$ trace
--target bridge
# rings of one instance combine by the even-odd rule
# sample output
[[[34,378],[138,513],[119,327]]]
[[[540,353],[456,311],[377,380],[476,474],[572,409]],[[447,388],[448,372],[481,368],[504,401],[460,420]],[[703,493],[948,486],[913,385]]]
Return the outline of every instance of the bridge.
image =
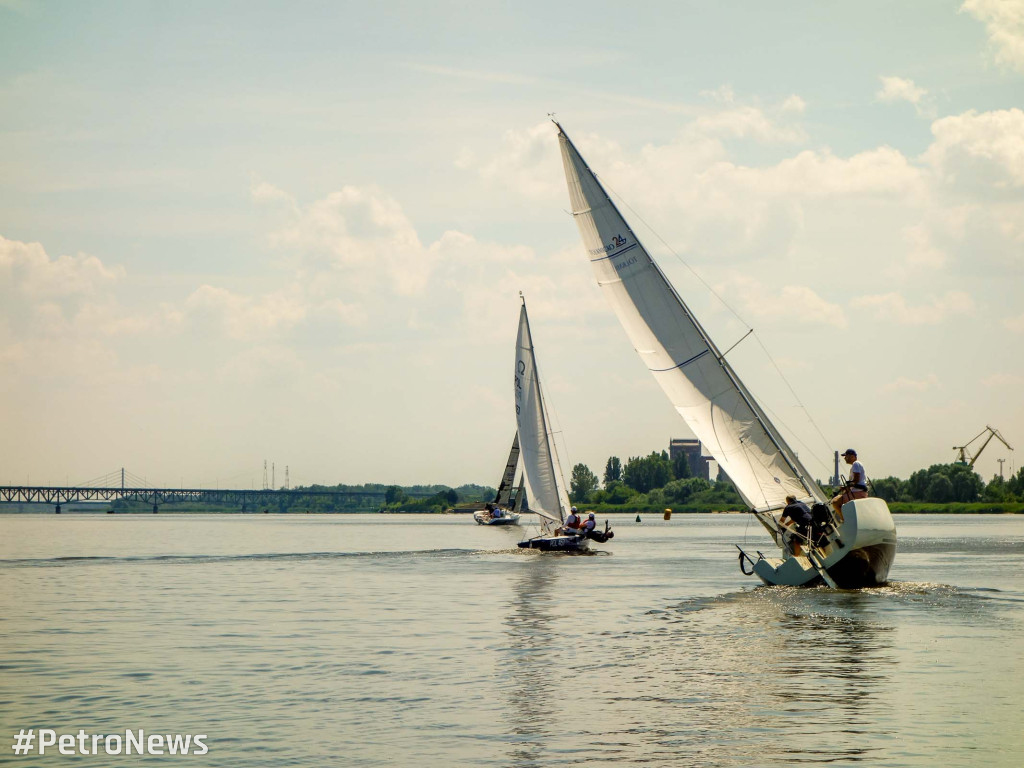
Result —
[[[0,503],[45,503],[55,505],[57,514],[61,512],[61,505],[75,502],[112,501],[120,500],[152,504],[155,513],[160,505],[187,501],[239,507],[244,512],[258,508],[279,507],[285,501],[289,507],[316,499],[325,499],[337,504],[341,502],[383,500],[386,492],[361,491],[257,490],[141,488],[113,487],[60,487],[0,486]],[[407,495],[424,497],[432,495],[423,493],[411,493]]]
[[[152,512],[157,513],[161,505],[185,502],[202,503],[240,508],[242,512],[300,507],[305,504],[321,509],[325,500],[333,507],[356,508],[383,501],[388,493],[384,490],[378,491],[355,490],[341,491],[302,489],[238,489],[158,488],[145,485],[143,479],[123,469],[118,473],[111,473],[88,483],[77,486],[0,486],[0,503],[33,503],[54,505],[56,513],[60,514],[62,505],[81,502],[120,502],[152,504]],[[434,494],[427,492],[411,492],[402,490],[409,497],[427,498]],[[136,487],[125,487],[125,479],[136,482]],[[120,486],[109,483],[119,475],[121,482]]]

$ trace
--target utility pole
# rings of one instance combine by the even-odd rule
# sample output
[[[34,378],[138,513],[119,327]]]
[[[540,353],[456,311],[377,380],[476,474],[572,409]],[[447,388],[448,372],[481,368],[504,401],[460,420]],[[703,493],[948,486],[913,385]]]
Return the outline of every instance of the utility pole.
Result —
[[[1003,476],[1003,465],[1006,460],[1007,459],[1002,458],[998,458],[997,460],[1000,466],[1000,480],[1004,479]]]
[[[289,467],[290,466],[286,465],[285,470],[285,489],[290,490]]]
[[[268,490],[268,473],[267,460],[264,460],[263,475],[263,490]]]
[[[275,490],[277,489],[276,482],[276,463],[272,462],[271,467],[271,488]]]

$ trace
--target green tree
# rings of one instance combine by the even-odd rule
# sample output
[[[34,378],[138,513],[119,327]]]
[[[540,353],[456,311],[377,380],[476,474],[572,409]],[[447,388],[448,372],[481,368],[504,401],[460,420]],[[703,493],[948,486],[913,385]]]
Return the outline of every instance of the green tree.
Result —
[[[690,466],[688,457],[685,452],[680,451],[672,462],[673,472],[674,478],[678,480],[692,477],[693,473]]]
[[[665,452],[652,452],[647,458],[631,457],[623,469],[623,482],[630,487],[641,493],[646,493],[655,488],[661,488],[673,479],[671,462],[669,461]]]
[[[1002,502],[1007,501],[1010,494],[1008,490],[1006,481],[1000,475],[995,475],[985,488],[983,495],[984,501],[995,502]]]
[[[871,487],[874,494],[887,502],[893,502],[901,500],[906,483],[898,478],[890,476],[888,477],[871,481]]]
[[[687,502],[696,495],[707,491],[712,487],[710,482],[703,478],[690,478],[678,479],[670,482],[664,486],[664,491],[666,502],[673,504],[683,504]]]
[[[388,505],[396,503],[400,503],[404,501],[408,498],[406,493],[400,486],[392,485],[387,488],[385,494],[385,501]]]
[[[611,481],[601,493],[600,502],[611,504],[624,504],[637,493],[634,490],[620,481]]]
[[[948,475],[941,473],[933,474],[925,491],[925,501],[935,503],[946,503],[954,500],[954,486]]]
[[[571,478],[571,495],[573,500],[582,502],[587,500],[591,493],[597,489],[598,485],[598,477],[584,464],[581,463],[574,466]]]
[[[609,483],[622,480],[622,471],[620,459],[612,455],[608,460],[604,472],[604,485],[607,487]]]

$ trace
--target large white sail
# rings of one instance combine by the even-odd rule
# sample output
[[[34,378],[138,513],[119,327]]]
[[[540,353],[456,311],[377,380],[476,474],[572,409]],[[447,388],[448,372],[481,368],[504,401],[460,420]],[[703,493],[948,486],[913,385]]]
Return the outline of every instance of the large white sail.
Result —
[[[825,502],[826,497],[778,433],[636,237],[567,136],[558,125],[562,156],[572,209],[596,277],[641,358],[682,417],[733,482],[748,506],[761,511],[783,507],[788,494]]]
[[[508,508],[514,486],[515,472],[520,451],[518,432],[517,432],[514,439],[506,465],[497,492],[495,503],[504,508]]]
[[[563,522],[569,503],[542,396],[525,302],[521,310],[516,349],[514,388],[516,415],[520,445],[520,454],[529,490],[530,510],[538,514],[543,530],[549,534]]]

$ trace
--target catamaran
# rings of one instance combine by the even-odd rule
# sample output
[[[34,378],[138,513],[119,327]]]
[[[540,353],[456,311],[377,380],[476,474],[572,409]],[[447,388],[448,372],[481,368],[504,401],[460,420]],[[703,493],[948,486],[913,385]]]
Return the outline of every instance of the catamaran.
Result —
[[[513,485],[520,452],[519,438],[518,431],[514,438],[508,459],[501,478],[495,499],[483,510],[479,510],[473,513],[473,518],[478,524],[503,526],[518,525],[525,495],[522,479],[513,501]]]
[[[886,503],[877,497],[847,501],[836,516],[825,493],[813,479],[631,229],[561,126],[555,121],[574,216],[598,283],[614,310],[636,350],[681,416],[728,476],[753,515],[762,523],[781,550],[779,558],[756,553],[756,559],[740,549],[741,569],[746,561],[765,584],[798,586],[825,583],[831,587],[856,588],[885,583],[896,549],[896,528]],[[778,522],[789,494],[810,505],[816,522],[797,548],[790,545],[794,533]]]
[[[540,521],[541,535],[518,542],[519,547],[549,551],[580,552],[588,550],[590,540],[605,541],[615,534],[606,526],[605,532],[595,531],[586,536],[580,529],[565,529],[564,524],[570,506],[559,457],[541,388],[528,317],[524,298],[522,305],[516,347],[514,387],[515,407],[521,449],[520,453],[530,497],[530,510],[536,513]]]

